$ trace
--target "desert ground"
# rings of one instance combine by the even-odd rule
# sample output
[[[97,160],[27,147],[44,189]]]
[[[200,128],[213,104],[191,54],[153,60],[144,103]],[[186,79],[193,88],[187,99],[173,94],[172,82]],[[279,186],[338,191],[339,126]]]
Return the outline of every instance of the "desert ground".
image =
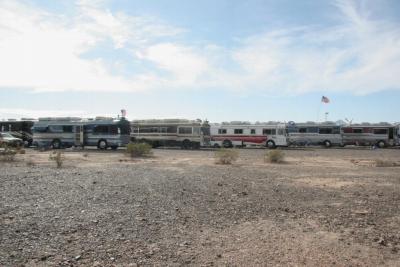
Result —
[[[284,149],[285,163],[277,164],[263,162],[265,149],[239,149],[239,160],[230,165],[215,164],[214,150],[154,149],[152,157],[132,159],[121,150],[101,152],[93,149],[82,151],[64,151],[64,166],[58,169],[49,158],[49,151],[42,152],[31,149],[17,156],[15,162],[0,162],[1,201],[0,206],[0,266],[144,266],[148,265],[241,266],[267,265],[272,266],[400,266],[400,167],[393,166],[377,167],[376,160],[396,165],[400,162],[400,149],[330,149],[308,148],[304,149]]]

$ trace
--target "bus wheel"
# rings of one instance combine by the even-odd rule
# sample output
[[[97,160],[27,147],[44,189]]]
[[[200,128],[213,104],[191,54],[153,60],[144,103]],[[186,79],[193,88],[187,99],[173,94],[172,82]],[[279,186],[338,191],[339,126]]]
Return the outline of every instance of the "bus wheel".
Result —
[[[327,148],[330,148],[332,145],[330,141],[329,140],[325,140],[324,142],[324,146]]]
[[[52,141],[52,148],[55,149],[60,149],[61,147],[61,141],[58,139],[56,139]]]
[[[99,140],[98,143],[98,147],[97,145],[98,149],[104,150],[107,149],[107,141],[105,140]]]
[[[215,148],[220,148],[220,145],[217,143],[216,143],[212,146]]]
[[[226,148],[231,148],[232,146],[232,142],[229,140],[224,140],[222,144],[223,147]]]
[[[185,139],[182,143],[182,148],[185,149],[189,149],[191,146],[191,142],[187,139]]]
[[[271,149],[277,148],[276,147],[275,142],[271,140],[270,139],[267,143],[267,147]]]
[[[192,148],[195,149],[200,149],[200,143],[197,142],[193,142],[192,144]]]
[[[386,144],[385,143],[382,139],[381,141],[378,141],[377,146],[380,148],[384,148]]]

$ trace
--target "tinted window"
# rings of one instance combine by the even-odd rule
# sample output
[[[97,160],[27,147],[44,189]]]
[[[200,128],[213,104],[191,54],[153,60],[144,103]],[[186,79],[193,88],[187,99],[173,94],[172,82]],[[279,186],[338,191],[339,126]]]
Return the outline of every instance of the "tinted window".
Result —
[[[234,129],[234,134],[243,134],[243,129]]]
[[[227,132],[227,130],[225,129],[218,129],[218,134],[226,134]]]
[[[49,132],[56,133],[62,133],[63,131],[63,126],[59,125],[50,125],[49,128]]]
[[[306,133],[307,132],[307,128],[299,128],[298,132],[301,133]]]
[[[108,126],[106,125],[98,125],[94,127],[93,132],[94,133],[101,134],[99,133],[104,134],[108,134]]]
[[[120,131],[118,126],[116,125],[110,125],[109,128],[109,133],[113,135],[117,135]]]
[[[362,129],[353,129],[353,133],[362,133],[363,132]]]
[[[307,132],[310,133],[318,133],[319,131],[318,127],[309,127],[308,129],[307,127]]]
[[[73,131],[73,126],[63,126],[63,132],[70,133],[74,132]]]
[[[47,127],[42,127],[36,126],[32,128],[33,133],[34,132],[41,133],[47,132],[48,127],[47,129]]]
[[[250,133],[252,134],[256,134],[256,130],[255,129],[251,129]]]
[[[179,130],[179,134],[192,134],[192,127],[180,127]]]
[[[276,129],[263,129],[263,135],[276,135]]]
[[[331,128],[319,128],[319,134],[331,134],[333,133],[333,129]]]
[[[375,134],[387,134],[387,129],[374,129],[373,132]]]

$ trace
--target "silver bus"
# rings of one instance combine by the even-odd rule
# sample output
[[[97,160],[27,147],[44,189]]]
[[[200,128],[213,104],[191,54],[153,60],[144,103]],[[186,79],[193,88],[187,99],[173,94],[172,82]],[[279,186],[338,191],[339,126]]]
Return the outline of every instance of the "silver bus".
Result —
[[[129,142],[130,132],[129,122],[123,118],[119,120],[115,120],[111,118],[98,117],[94,119],[85,119],[70,117],[66,117],[64,118],[39,118],[39,120],[35,122],[32,128],[33,138],[33,144],[39,147],[51,147],[54,149],[76,146],[82,147],[89,146],[96,146],[100,149],[105,149],[109,148],[116,149],[120,146],[124,146]]]
[[[154,119],[152,120],[137,120],[131,121],[131,141],[136,142],[143,142],[151,144],[154,147],[166,146],[173,147],[180,147],[184,149],[197,149],[203,146],[209,146],[210,142],[210,126],[207,121],[178,119],[164,119],[158,120]]]
[[[343,141],[341,131],[341,127],[333,123],[316,123],[312,122],[302,123],[297,123],[291,122],[287,124],[288,144],[291,145],[305,146],[310,145],[322,145],[328,148],[334,146],[343,146]]]
[[[388,146],[393,146],[398,144],[399,137],[398,134],[398,127],[388,123],[371,124],[369,123],[364,123],[360,124],[355,124],[348,126],[342,127],[343,133],[343,140],[346,145],[375,145],[381,148]]]

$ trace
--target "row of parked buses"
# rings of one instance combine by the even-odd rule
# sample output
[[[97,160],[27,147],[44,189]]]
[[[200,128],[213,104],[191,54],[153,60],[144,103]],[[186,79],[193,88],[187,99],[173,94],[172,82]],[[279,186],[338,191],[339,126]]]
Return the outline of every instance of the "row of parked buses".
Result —
[[[258,123],[236,122],[213,124],[209,124],[208,121],[175,119],[153,120],[140,120],[128,121],[124,117],[116,119],[103,117],[97,117],[93,119],[86,119],[71,117],[49,117],[36,120],[17,120],[0,121],[0,128],[2,132],[7,132],[23,140],[27,146],[60,148],[75,146],[83,147],[88,146],[95,146],[101,149],[115,149],[126,144],[131,141],[136,142],[145,142],[150,144],[154,147],[166,146],[173,147],[181,147],[185,149],[196,149],[202,147],[225,147],[264,146],[270,148],[294,146],[321,145],[325,147],[352,145],[365,145],[383,147],[399,145],[400,135],[400,126],[387,123],[372,124],[368,123],[341,126],[331,122],[319,123],[310,122],[304,123],[282,123],[278,122]]]

